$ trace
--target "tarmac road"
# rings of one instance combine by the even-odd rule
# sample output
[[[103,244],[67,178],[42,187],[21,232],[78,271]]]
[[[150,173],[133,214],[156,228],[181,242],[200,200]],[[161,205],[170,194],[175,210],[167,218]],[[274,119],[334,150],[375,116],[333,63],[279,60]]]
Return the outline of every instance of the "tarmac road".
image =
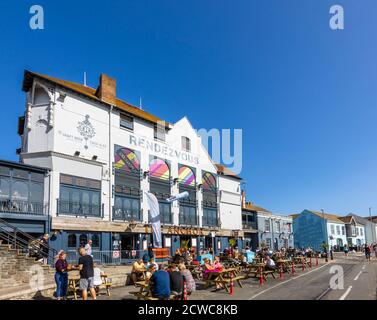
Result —
[[[367,262],[362,254],[350,254],[347,258],[341,253],[337,253],[333,261],[326,263],[320,260],[320,265],[304,271],[298,270],[295,276],[284,274],[283,280],[278,279],[270,279],[261,287],[257,278],[251,278],[243,281],[243,288],[235,287],[235,294],[231,296],[223,290],[219,291],[215,291],[212,289],[203,289],[199,283],[198,290],[188,299],[193,300],[303,300],[376,300],[377,276],[377,260],[374,256],[371,262]],[[129,292],[135,290],[134,286],[129,286],[121,288],[113,288],[110,297],[101,294],[98,299],[120,299],[124,300],[135,299]],[[330,279],[335,276],[337,277],[343,273],[343,287],[342,280],[334,282],[340,286],[335,289],[330,289]]]

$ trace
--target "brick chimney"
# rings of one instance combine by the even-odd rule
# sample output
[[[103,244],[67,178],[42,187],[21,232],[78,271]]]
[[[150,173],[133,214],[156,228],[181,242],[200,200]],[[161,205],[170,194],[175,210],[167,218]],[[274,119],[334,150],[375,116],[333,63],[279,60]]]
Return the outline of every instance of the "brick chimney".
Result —
[[[101,100],[107,103],[115,105],[116,99],[116,80],[110,77],[105,74],[101,74],[100,76],[100,80],[99,85],[96,92],[96,96]]]

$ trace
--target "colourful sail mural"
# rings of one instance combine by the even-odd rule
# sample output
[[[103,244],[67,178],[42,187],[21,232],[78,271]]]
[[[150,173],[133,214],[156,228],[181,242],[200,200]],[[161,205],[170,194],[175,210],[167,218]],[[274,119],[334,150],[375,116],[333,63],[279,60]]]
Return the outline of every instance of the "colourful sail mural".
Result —
[[[131,150],[127,148],[121,148],[115,151],[115,168],[118,169],[122,169],[129,172],[138,172],[140,168],[140,162],[136,154]]]
[[[150,163],[149,170],[150,172],[150,176],[156,178],[165,180],[169,180],[170,174],[169,166],[168,165],[164,160],[160,159],[153,159]]]
[[[181,166],[178,173],[179,183],[184,186],[189,186],[194,187],[195,185],[195,175],[192,169],[186,166]]]
[[[209,173],[210,172],[205,172],[202,177],[202,186],[203,190],[208,190],[215,191],[216,189],[216,180],[213,174]]]

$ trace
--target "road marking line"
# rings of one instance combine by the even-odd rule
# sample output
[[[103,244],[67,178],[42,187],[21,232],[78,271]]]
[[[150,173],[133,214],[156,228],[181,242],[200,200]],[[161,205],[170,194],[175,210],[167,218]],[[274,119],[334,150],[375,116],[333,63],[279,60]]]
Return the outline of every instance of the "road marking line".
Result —
[[[299,278],[303,276],[307,275],[324,267],[329,265],[329,263],[328,263],[321,266],[306,273],[304,273],[298,276],[289,279],[279,283],[262,291],[256,294],[247,300],[251,300],[264,293],[281,285],[291,281]]]
[[[359,277],[362,273],[364,271],[360,271],[356,276],[354,279],[354,281],[357,281]]]
[[[345,299],[350,292],[352,288],[352,286],[349,286],[345,293],[338,299],[341,300],[345,300]]]

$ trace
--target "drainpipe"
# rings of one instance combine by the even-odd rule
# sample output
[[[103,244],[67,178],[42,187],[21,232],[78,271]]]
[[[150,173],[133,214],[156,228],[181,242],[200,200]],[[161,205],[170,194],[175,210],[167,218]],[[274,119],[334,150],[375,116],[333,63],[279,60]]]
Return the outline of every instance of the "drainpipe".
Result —
[[[112,105],[111,104],[109,111],[109,166],[108,164],[109,172],[109,221],[111,221],[112,211],[111,213],[112,193],[112,149],[111,128],[111,117],[114,106]]]
[[[51,217],[50,213],[51,209],[51,190],[52,176],[52,172],[49,170],[47,174],[49,178],[48,181],[48,204],[47,208],[48,212],[48,220],[47,224],[48,228],[47,231],[49,234],[51,227],[50,221]]]

